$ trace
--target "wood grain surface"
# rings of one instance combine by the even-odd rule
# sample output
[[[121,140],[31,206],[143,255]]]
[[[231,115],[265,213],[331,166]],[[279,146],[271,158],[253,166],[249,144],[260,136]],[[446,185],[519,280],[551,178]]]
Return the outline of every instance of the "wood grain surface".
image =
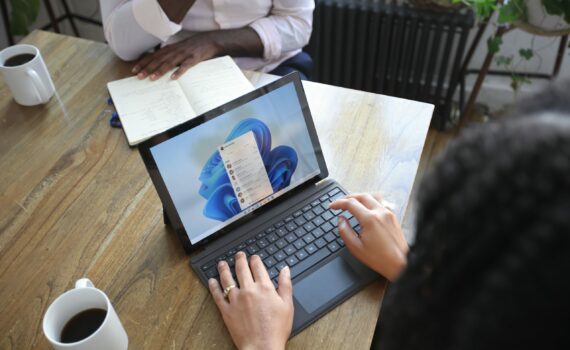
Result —
[[[38,47],[43,55],[58,92],[45,106],[23,107],[15,103],[3,81],[0,88],[0,349],[50,348],[42,332],[42,318],[49,304],[59,295],[72,287],[77,279],[86,276],[109,296],[128,334],[130,349],[232,349],[232,343],[219,314],[206,288],[202,286],[188,265],[188,259],[174,234],[163,225],[161,204],[137,151],[129,147],[121,130],[108,127],[112,110],[107,104],[107,82],[129,76],[132,64],[120,61],[105,44],[35,30],[22,41]],[[397,214],[402,219],[414,180],[433,109],[432,105],[313,83],[304,83],[305,88],[331,176],[352,191],[381,191],[391,201],[397,204]],[[287,346],[292,349],[369,349],[386,283],[379,281],[357,294],[291,340]],[[247,73],[256,85],[272,77],[256,73]]]

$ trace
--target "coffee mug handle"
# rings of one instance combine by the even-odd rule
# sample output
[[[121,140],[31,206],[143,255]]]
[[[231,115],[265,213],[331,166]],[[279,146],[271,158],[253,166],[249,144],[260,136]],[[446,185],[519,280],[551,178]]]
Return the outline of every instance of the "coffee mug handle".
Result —
[[[40,103],[45,103],[48,99],[49,98],[44,98],[41,96],[48,96],[48,90],[47,88],[38,75],[35,70],[29,69],[25,73],[32,79],[33,85],[35,89],[36,95],[39,100]]]
[[[75,287],[76,289],[81,288],[95,288],[92,282],[87,278],[82,278],[78,280],[77,280],[75,284]]]

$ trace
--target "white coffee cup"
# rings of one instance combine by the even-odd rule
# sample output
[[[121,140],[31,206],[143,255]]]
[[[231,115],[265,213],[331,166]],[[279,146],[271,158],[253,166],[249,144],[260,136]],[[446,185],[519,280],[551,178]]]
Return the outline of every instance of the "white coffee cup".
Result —
[[[38,49],[31,45],[19,44],[3,49],[0,53],[0,71],[4,77],[4,79],[17,103],[26,106],[30,106],[47,103],[54,94],[55,88],[47,68]],[[6,66],[5,63],[9,59],[22,54],[27,54],[34,55],[34,58],[22,64],[14,66]]]
[[[91,281],[85,277],[76,282],[75,288],[68,291],[61,295],[49,306],[43,320],[43,330],[46,337],[55,349],[76,350],[90,350],[95,349],[118,350],[126,350],[128,347],[128,336],[107,296],[100,290],[95,288]],[[106,315],[103,322],[96,331],[89,336],[76,342],[70,343],[61,343],[61,334],[64,327],[70,319],[83,311],[94,308],[106,310]]]

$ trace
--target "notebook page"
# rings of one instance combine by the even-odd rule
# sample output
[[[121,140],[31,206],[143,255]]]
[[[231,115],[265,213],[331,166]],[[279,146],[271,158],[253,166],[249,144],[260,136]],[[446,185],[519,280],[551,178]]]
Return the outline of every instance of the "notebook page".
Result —
[[[128,78],[112,82],[107,85],[130,145],[134,145],[159,133],[193,118],[197,115],[186,98],[178,82],[170,79],[170,73],[155,81],[147,79],[141,80],[135,77]]]
[[[187,71],[183,76],[178,79],[179,83],[187,98],[197,115],[199,115],[245,94],[254,89],[252,85],[243,74],[230,56],[225,56],[201,62]]]

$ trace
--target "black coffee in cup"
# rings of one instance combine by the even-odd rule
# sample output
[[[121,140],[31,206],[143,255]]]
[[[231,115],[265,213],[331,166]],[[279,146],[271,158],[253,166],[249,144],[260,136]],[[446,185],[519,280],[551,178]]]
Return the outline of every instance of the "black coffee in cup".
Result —
[[[4,66],[7,67],[13,67],[25,64],[35,58],[35,54],[19,54],[14,56],[13,56],[4,61]]]
[[[70,319],[65,325],[61,333],[60,342],[63,343],[73,343],[85,339],[99,329],[105,319],[107,312],[105,309],[93,308],[82,311]]]

